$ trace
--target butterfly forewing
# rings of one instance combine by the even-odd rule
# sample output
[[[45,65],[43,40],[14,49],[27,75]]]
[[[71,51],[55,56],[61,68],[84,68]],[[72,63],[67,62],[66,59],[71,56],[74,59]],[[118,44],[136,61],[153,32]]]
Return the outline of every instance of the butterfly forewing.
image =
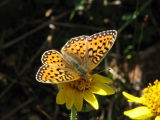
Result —
[[[86,62],[87,65],[85,66],[88,66],[89,71],[93,70],[102,60],[111,48],[115,41],[117,34],[118,33],[114,30],[107,30],[109,31],[105,31],[91,35],[89,39],[88,38],[87,48],[88,52],[87,50],[88,58]]]
[[[37,81],[45,83],[59,83],[72,81],[78,79],[79,77],[74,71],[70,71],[72,70],[67,68],[62,68],[55,66],[51,64],[44,64],[46,65],[42,65],[38,71],[36,77]]]

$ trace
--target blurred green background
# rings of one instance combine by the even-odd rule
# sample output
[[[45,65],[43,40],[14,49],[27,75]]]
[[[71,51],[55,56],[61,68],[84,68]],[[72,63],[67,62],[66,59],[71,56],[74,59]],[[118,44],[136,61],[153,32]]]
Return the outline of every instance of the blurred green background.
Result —
[[[160,23],[160,0],[1,0],[0,3],[0,56],[0,120],[68,120],[70,111],[67,110],[64,105],[56,105],[55,101],[55,97],[57,93],[57,89],[55,86],[46,84],[38,83],[35,79],[35,75],[38,69],[42,64],[40,58],[44,51],[51,49],[61,50],[61,48],[70,38],[82,35],[90,35],[105,30],[114,29],[118,31],[118,36],[115,44],[110,52],[107,56],[94,72],[104,71],[100,73],[113,79],[112,86],[116,88],[117,92],[115,95],[103,97],[97,96],[99,100],[100,108],[98,111],[81,112],[77,115],[79,120],[130,120],[123,115],[123,111],[133,107],[135,104],[128,104],[124,97],[120,94],[124,90],[132,94],[139,96],[141,93],[140,91],[150,82],[152,82],[160,77]],[[108,67],[112,68],[112,72],[110,74],[107,70]]]

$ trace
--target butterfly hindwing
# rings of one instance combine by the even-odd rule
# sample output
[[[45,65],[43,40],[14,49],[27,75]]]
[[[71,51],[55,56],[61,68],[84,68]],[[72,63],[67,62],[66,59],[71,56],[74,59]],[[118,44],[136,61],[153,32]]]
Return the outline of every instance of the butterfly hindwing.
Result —
[[[87,48],[86,44],[88,37],[89,36],[83,36],[85,35],[73,38],[66,43],[61,50],[62,54],[67,57],[68,56],[72,59],[74,59],[78,62],[83,63],[84,58],[86,55]]]
[[[62,67],[67,67],[67,65],[65,61],[64,60],[63,56],[61,55],[62,54],[55,50],[49,50],[45,52],[44,52],[42,56],[41,60],[43,64],[51,64],[64,68]]]
[[[47,51],[43,54],[41,59],[43,64],[39,69],[36,76],[37,81],[45,83],[58,83],[72,81],[78,79],[79,79],[79,75],[73,70],[75,69],[71,69],[73,68],[67,64],[63,57],[58,51],[54,50],[49,50]]]
[[[85,75],[86,73],[87,72],[88,72],[85,66],[86,59],[87,53],[87,39],[90,37],[88,36],[83,35],[78,37],[73,38],[66,43],[61,50],[62,53],[64,57],[70,64],[72,66],[76,69],[76,73],[77,72],[82,75],[82,74]]]

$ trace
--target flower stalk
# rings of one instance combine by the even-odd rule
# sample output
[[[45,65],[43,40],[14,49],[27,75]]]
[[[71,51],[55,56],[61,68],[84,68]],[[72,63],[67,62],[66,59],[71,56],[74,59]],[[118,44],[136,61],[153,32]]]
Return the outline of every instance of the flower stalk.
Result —
[[[73,106],[71,109],[70,120],[77,120],[77,111],[75,107]]]

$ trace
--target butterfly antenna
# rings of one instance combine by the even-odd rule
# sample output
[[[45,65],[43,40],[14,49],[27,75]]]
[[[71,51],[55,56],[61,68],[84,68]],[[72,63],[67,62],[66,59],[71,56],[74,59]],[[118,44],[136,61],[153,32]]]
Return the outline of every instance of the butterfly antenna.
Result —
[[[109,68],[105,70],[110,73],[116,78],[120,79],[122,83],[126,83],[126,80],[124,78],[111,68]]]
[[[98,72],[96,72],[96,74],[103,73],[101,72],[106,72],[106,69],[105,69],[103,70],[102,70]]]

